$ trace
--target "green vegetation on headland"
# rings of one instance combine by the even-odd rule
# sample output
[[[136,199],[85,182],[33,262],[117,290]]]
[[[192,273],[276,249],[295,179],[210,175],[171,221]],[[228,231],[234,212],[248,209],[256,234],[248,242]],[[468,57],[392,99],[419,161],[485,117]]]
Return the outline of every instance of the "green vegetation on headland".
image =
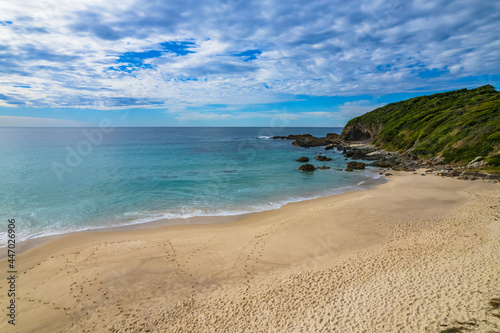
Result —
[[[486,170],[500,171],[500,94],[492,85],[487,85],[474,89],[464,89],[418,97],[387,105],[350,120],[342,131],[341,139],[348,141],[367,141],[387,150],[396,150],[418,158],[430,158],[438,155],[447,163],[459,165],[464,165],[479,156],[484,157],[487,163]]]

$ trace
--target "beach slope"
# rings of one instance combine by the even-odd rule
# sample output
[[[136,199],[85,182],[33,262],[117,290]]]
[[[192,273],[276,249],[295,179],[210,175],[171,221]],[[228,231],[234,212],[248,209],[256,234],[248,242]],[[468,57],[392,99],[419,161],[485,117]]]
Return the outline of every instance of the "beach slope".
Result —
[[[363,191],[357,191],[286,205],[280,209],[254,214],[234,223],[75,233],[35,247],[17,256],[17,318],[15,327],[6,322],[7,284],[0,285],[0,296],[4,314],[0,320],[0,332],[373,332],[435,332],[462,327],[481,332],[500,329],[500,318],[490,304],[491,299],[500,298],[500,187],[494,184],[395,172],[388,183]],[[5,273],[7,264],[5,259],[0,263]]]

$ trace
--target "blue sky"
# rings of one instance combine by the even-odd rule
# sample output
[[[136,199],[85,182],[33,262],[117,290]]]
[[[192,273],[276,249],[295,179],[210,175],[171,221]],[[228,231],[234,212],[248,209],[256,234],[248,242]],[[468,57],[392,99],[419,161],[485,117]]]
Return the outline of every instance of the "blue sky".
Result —
[[[104,118],[112,119],[114,126],[269,126],[278,123],[282,126],[343,126],[349,119],[391,102],[425,94],[490,84],[499,87],[500,69],[500,2],[495,0],[471,1],[377,1],[369,0],[337,1],[333,0],[291,1],[191,1],[129,0],[111,1],[84,0],[76,2],[3,1],[0,13],[0,126],[95,126]]]

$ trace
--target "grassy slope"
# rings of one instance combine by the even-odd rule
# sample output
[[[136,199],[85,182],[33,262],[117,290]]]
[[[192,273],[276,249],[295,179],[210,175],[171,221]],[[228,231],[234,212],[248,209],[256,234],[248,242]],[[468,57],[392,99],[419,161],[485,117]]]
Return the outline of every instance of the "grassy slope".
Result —
[[[495,91],[494,86],[487,85],[478,88],[469,90],[465,89],[414,98],[396,103],[392,103],[349,121],[346,128],[355,124],[368,125],[373,124],[382,125],[382,129],[374,139],[374,143],[390,150],[404,151],[413,147],[413,153],[421,157],[441,156],[448,163],[464,164],[478,156],[488,156],[487,160],[493,169],[500,169],[500,92]]]

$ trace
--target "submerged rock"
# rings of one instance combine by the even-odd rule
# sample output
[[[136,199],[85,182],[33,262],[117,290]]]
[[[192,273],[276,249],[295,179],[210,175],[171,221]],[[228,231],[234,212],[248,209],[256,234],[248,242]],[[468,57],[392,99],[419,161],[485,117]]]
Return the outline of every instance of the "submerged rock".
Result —
[[[326,169],[330,169],[330,167],[326,166],[319,166],[321,167],[317,167],[316,169],[325,170]]]
[[[319,161],[331,161],[332,159],[328,157],[319,155],[320,156],[316,156],[315,159]]]
[[[300,171],[307,172],[316,170],[315,169],[315,167],[311,164],[305,164],[301,166],[297,169]]]
[[[301,157],[295,160],[298,162],[308,162],[309,160],[309,158],[304,156]]]

